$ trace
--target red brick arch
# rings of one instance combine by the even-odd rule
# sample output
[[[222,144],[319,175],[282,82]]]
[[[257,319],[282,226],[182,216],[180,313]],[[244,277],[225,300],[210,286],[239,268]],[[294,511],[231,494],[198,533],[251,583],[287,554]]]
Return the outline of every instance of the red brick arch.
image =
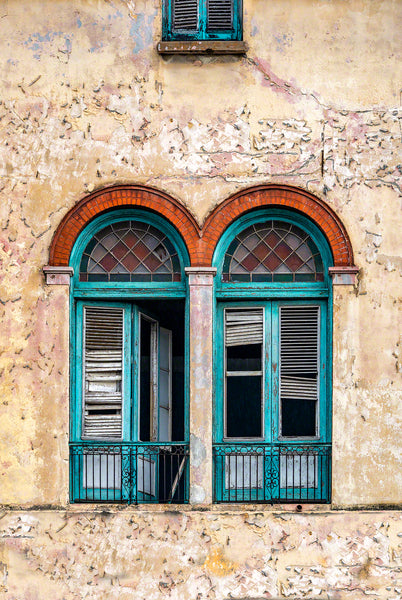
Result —
[[[205,264],[211,264],[213,253],[217,243],[223,233],[234,220],[251,210],[272,207],[290,208],[303,214],[311,219],[322,231],[326,237],[332,252],[335,266],[353,266],[353,252],[350,240],[344,226],[333,210],[323,201],[306,191],[301,189],[289,186],[272,184],[253,187],[239,192],[219,204],[207,218],[203,226],[201,243],[202,247],[201,254]]]
[[[58,228],[51,243],[49,261],[52,266],[67,266],[73,246],[78,236],[88,223],[100,214],[113,209],[135,206],[150,210],[163,216],[179,231],[187,247],[192,266],[210,266],[216,245],[224,231],[235,219],[252,210],[272,206],[290,208],[305,215],[318,225],[326,237],[332,251],[335,266],[353,266],[353,251],[348,235],[342,223],[333,210],[323,201],[304,190],[287,186],[273,184],[249,188],[235,194],[218,205],[207,218],[201,229],[195,219],[181,203],[165,193],[148,187],[131,185],[111,187],[94,192],[84,198],[65,215]]]
[[[150,210],[163,216],[176,228],[183,238],[191,258],[194,253],[200,236],[200,230],[194,218],[182,204],[167,194],[158,190],[143,186],[125,185],[102,189],[92,193],[84,198],[65,215],[58,228],[51,243],[49,260],[52,266],[68,266],[73,246],[78,236],[91,220],[103,213],[117,208],[138,207]]]

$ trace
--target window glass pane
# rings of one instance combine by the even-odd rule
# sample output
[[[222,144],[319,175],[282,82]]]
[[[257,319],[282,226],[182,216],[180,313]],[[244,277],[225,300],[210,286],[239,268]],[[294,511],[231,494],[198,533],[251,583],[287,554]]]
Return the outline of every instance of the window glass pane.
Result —
[[[160,442],[166,441],[170,441],[170,415],[169,410],[160,406],[159,409],[159,433],[158,437]]]
[[[313,282],[322,280],[323,264],[316,245],[308,234],[294,224],[280,221],[268,221],[253,225],[240,232],[231,243],[225,256],[221,280],[234,282],[247,281],[269,282],[274,281],[296,281],[299,271],[311,273]],[[286,273],[286,280],[282,275]]]
[[[316,401],[297,399],[282,399],[281,403],[282,421],[282,436],[287,437],[303,437],[310,436],[314,437],[316,434]]]
[[[262,346],[259,344],[248,344],[250,345],[232,346],[227,347],[227,371],[261,371],[261,350]]]
[[[261,384],[262,378],[259,376],[227,376],[226,403],[226,437],[241,438],[261,437],[262,433],[262,427],[261,404],[262,400],[261,393]]]
[[[160,369],[159,374],[159,405],[164,408],[169,409],[170,391],[170,376],[169,372],[164,370]]]
[[[180,263],[175,248],[165,235],[153,226],[135,221],[122,221],[108,226],[97,232],[88,244],[83,254],[80,267],[80,281],[122,281],[120,274],[124,273],[129,275],[128,281],[181,281]]]

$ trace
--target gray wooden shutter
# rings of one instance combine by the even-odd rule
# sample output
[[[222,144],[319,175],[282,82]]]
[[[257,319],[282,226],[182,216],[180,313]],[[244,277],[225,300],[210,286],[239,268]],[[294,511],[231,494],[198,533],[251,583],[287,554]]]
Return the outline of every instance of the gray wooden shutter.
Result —
[[[319,306],[299,306],[297,307],[281,307],[280,312],[280,393],[281,399],[318,400],[319,339]]]
[[[123,364],[123,308],[93,306],[84,309],[84,367],[83,382],[84,388],[83,417],[83,435],[88,438],[99,439],[114,438],[122,438],[122,386]]]
[[[226,310],[225,315],[225,342],[226,346],[235,346],[251,344],[261,344],[263,341],[263,308],[258,309],[248,309]]]
[[[207,30],[224,31],[233,29],[233,0],[207,0]]]
[[[198,30],[198,0],[173,0],[173,30]]]

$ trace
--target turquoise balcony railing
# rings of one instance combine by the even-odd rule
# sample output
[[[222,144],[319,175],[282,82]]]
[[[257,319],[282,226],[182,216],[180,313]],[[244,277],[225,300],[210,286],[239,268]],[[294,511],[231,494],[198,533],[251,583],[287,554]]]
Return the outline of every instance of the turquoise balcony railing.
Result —
[[[214,502],[265,503],[330,503],[331,461],[331,444],[313,443],[284,443],[278,444],[256,443],[227,443],[215,444],[213,448],[214,464]]]
[[[70,443],[70,485],[72,502],[109,503],[188,503],[188,463],[189,451],[188,444],[175,442],[161,443],[120,443],[98,442]]]

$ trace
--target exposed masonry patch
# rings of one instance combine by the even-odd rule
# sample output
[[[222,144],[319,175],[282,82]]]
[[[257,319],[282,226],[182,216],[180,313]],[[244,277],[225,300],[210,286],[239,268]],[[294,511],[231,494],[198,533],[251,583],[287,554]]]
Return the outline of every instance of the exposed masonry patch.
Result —
[[[340,112],[328,111],[323,130],[326,181],[330,182],[332,178],[339,185],[344,188],[349,188],[357,183],[362,183],[370,187],[374,187],[384,185],[392,187],[401,194],[402,157],[401,128],[402,110],[394,108],[388,111],[382,110],[374,110],[362,112]]]
[[[381,254],[377,254],[376,259],[377,263],[384,266],[388,272],[399,271],[399,273],[402,277],[402,257],[398,256],[390,256]]]
[[[262,177],[310,178],[323,177],[325,190],[362,184],[372,187],[384,185],[400,191],[401,161],[401,114],[398,109],[357,111],[344,111],[323,107],[321,120],[311,122],[298,119],[272,119],[262,116],[258,120],[257,133],[252,133],[252,116],[246,106],[235,112],[225,111],[216,121],[203,123],[193,119],[188,121],[164,115],[163,105],[146,100],[146,81],[141,78],[122,89],[102,82],[91,91],[86,89],[70,98],[61,110],[46,99],[26,95],[22,100],[3,103],[0,107],[0,118],[3,124],[2,143],[3,165],[0,175],[12,177],[14,181],[26,182],[30,179],[50,179],[55,184],[61,170],[68,166],[75,177],[86,177],[88,184],[103,178],[130,173],[130,180],[149,174],[149,159],[158,155],[160,170],[156,177],[179,179],[184,176],[194,179],[218,177],[228,181],[251,182]],[[163,89],[159,86],[159,101],[163,99]],[[102,156],[102,162],[95,164],[95,156]]]

